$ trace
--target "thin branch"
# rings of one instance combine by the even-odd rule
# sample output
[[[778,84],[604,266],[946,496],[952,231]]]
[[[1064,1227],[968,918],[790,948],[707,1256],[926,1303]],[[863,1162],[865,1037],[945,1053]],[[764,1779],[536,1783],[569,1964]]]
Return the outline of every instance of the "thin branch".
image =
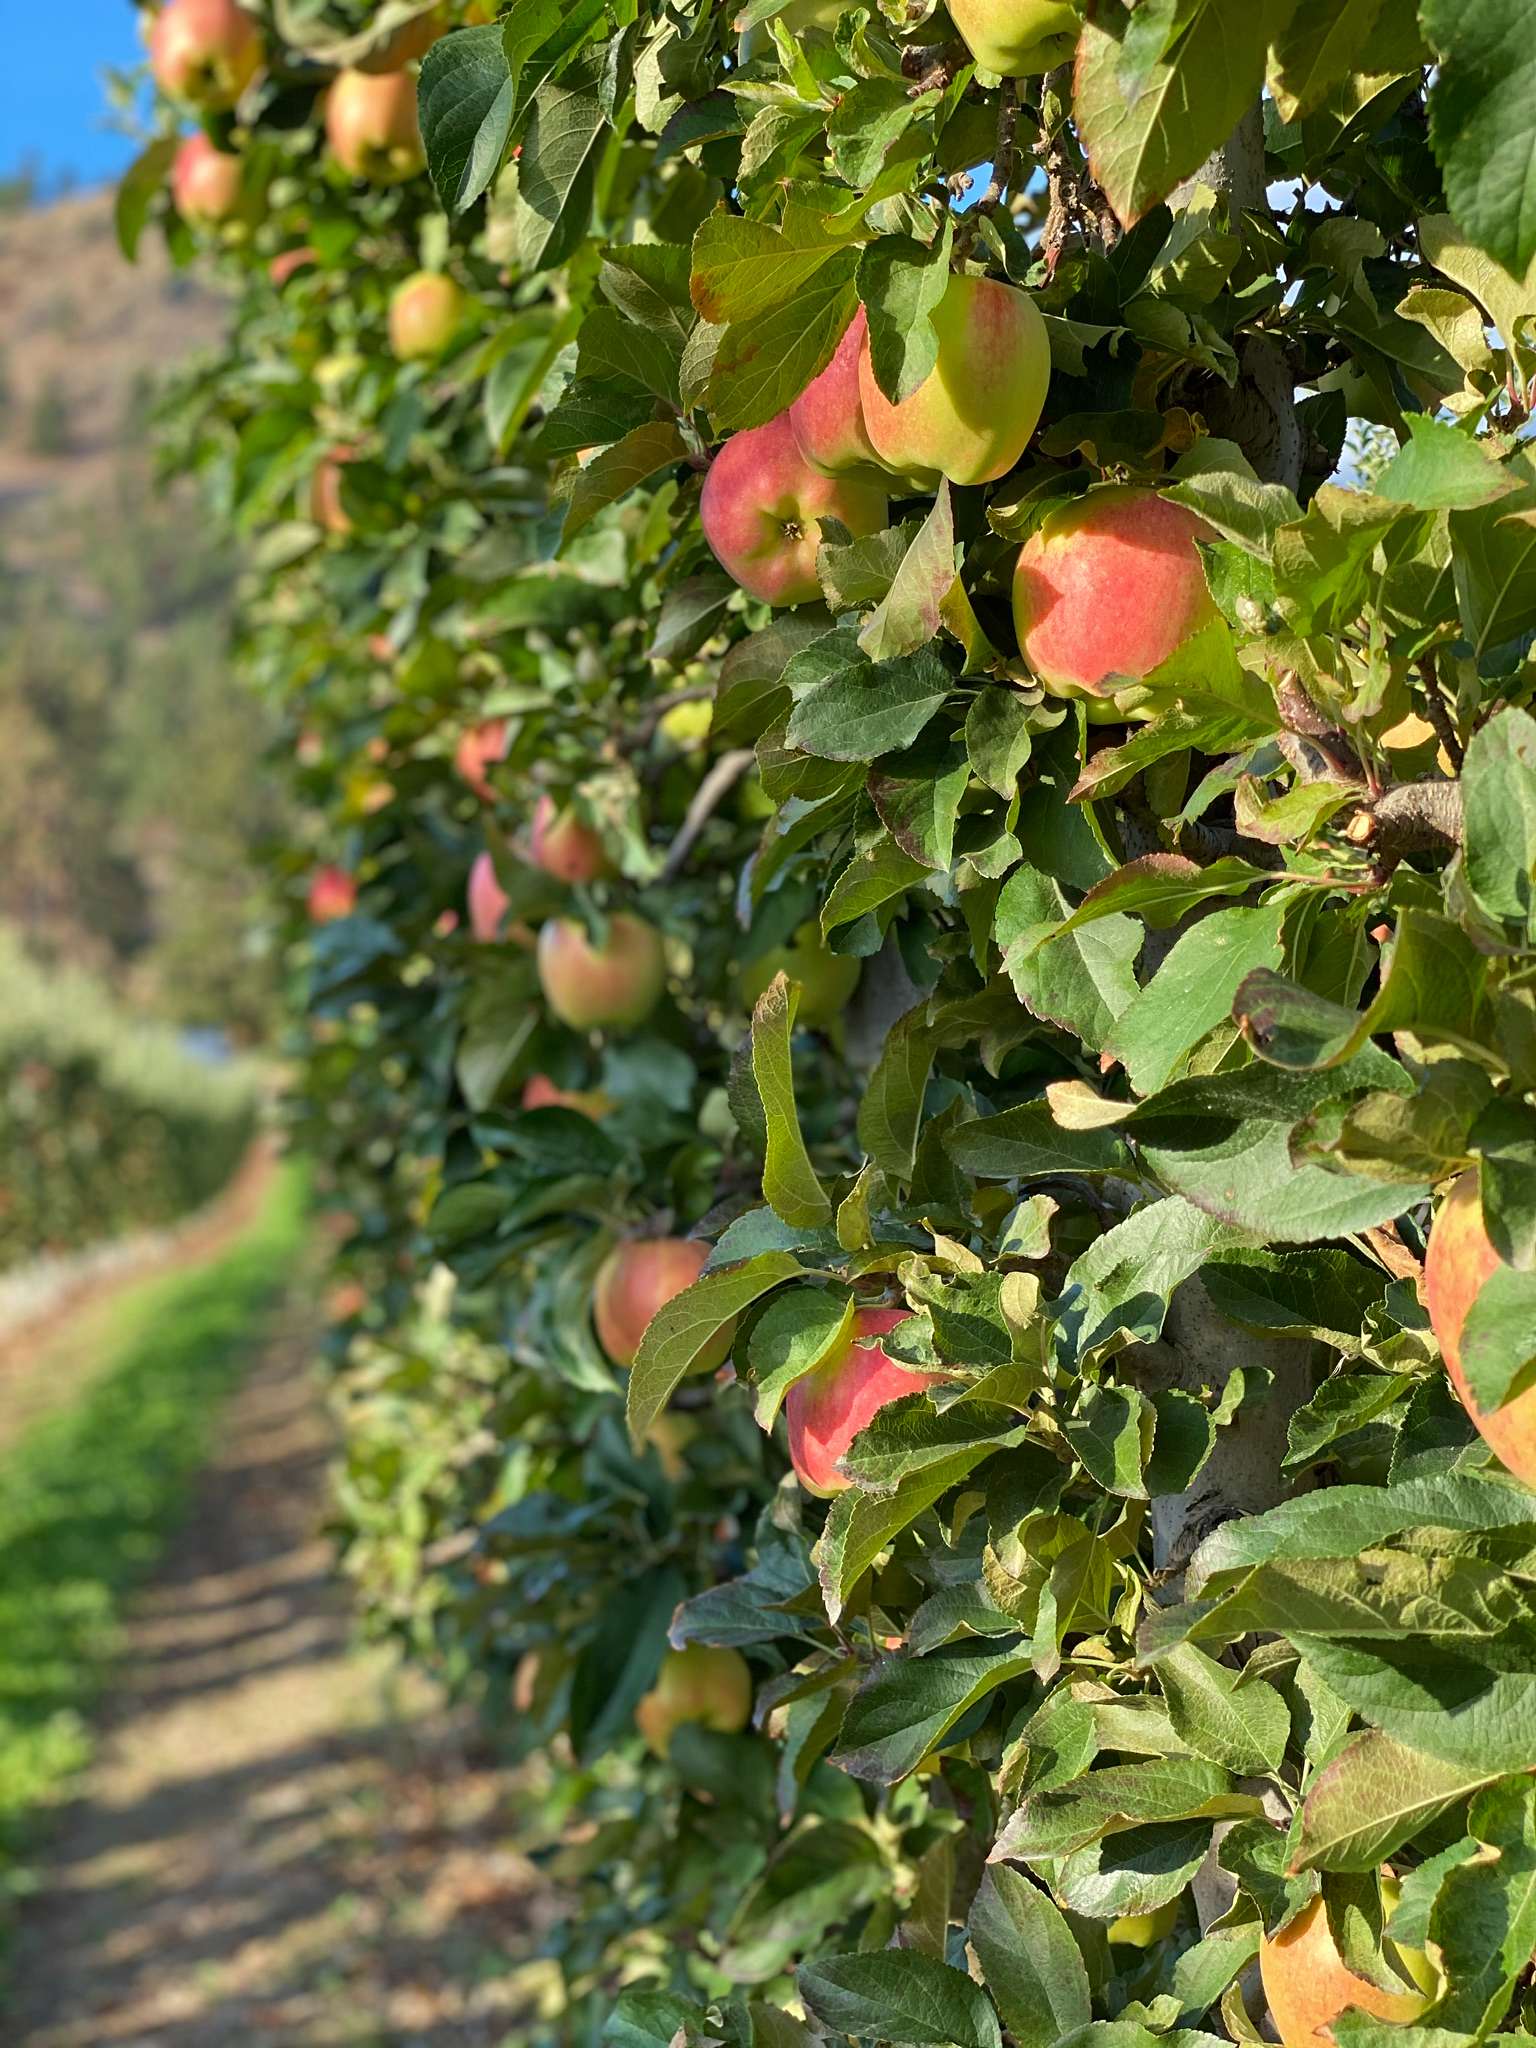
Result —
[[[976,214],[989,214],[995,211],[1014,179],[1017,149],[1016,140],[1019,106],[1016,81],[1005,78],[1000,93],[992,175],[986,192],[975,209]]]
[[[697,840],[714,812],[738,780],[755,762],[755,752],[749,748],[730,750],[718,759],[699,785],[671,848],[659,878],[663,883],[675,880],[685,864]]]
[[[1428,720],[1454,769],[1459,772],[1464,763],[1465,751],[1442,692],[1437,655],[1433,649],[1424,654],[1420,664],[1426,685],[1425,694]]]

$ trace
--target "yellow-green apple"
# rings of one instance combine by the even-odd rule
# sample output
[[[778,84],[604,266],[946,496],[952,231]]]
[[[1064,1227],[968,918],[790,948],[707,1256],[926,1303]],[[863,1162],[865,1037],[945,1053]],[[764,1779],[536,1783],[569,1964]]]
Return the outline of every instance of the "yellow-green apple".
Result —
[[[547,1075],[540,1073],[529,1077],[522,1090],[521,1107],[529,1110],[547,1107],[565,1107],[597,1121],[614,1109],[613,1099],[600,1090],[570,1090],[562,1088]]]
[[[1269,2011],[1284,2048],[1319,2048],[1320,2043],[1334,2043],[1330,2024],[1352,2006],[1388,2023],[1411,2024],[1425,2011],[1430,1999],[1419,1989],[1390,1992],[1355,1975],[1347,1967],[1328,1925],[1325,1902],[1318,1896],[1278,1934],[1261,1938],[1259,1957],[1262,1982]]]
[[[1039,420],[1050,376],[1050,350],[1044,323],[1028,294],[992,278],[954,275],[931,317],[939,347],[934,367],[910,395],[894,404],[876,383],[867,334],[859,355],[859,385],[866,433],[880,461],[892,471],[915,480],[945,477],[957,485],[975,485],[999,478],[1016,465]]]
[[[910,1371],[896,1362],[874,1341],[904,1321],[910,1311],[895,1308],[862,1310],[855,1315],[851,1337],[842,1348],[790,1386],[784,1405],[791,1462],[803,1488],[824,1498],[846,1489],[851,1482],[835,1468],[858,1434],[891,1402],[941,1382],[944,1374]]]
[[[389,301],[388,326],[392,353],[402,362],[428,360],[439,356],[453,339],[462,319],[467,301],[465,293],[455,280],[440,272],[421,271],[399,284]]]
[[[574,1030],[604,1027],[630,1028],[644,1021],[660,1000],[665,984],[665,955],[661,936],[652,925],[632,913],[620,912],[608,917],[605,936],[595,941],[580,921],[570,917],[549,918],[539,930],[537,945],[538,974],[545,997],[556,1018]]]
[[[192,226],[210,227],[220,225],[238,213],[242,198],[242,164],[239,156],[218,150],[201,130],[182,141],[173,162],[171,177],[172,196],[178,212]]]
[[[1082,0],[946,0],[950,17],[979,66],[1008,78],[1046,73],[1072,57],[1083,22]]]
[[[646,1328],[659,1310],[697,1280],[709,1256],[709,1246],[698,1240],[671,1237],[627,1240],[614,1247],[598,1270],[593,1295],[593,1324],[605,1352],[617,1365],[632,1366]],[[696,1361],[693,1370],[700,1373],[714,1370],[727,1357],[734,1334],[733,1323],[723,1326]]]
[[[861,305],[839,342],[830,363],[803,391],[788,410],[795,440],[806,463],[818,473],[829,477],[846,476],[885,488],[884,478],[889,474],[868,436],[860,390],[859,362],[867,340],[867,315]]]
[[[506,758],[510,737],[507,721],[493,718],[467,729],[461,736],[455,749],[454,759],[456,770],[472,791],[484,801],[492,801],[495,794],[485,774],[488,768]]]
[[[662,713],[657,726],[658,732],[680,751],[688,752],[702,746],[708,739],[713,723],[713,704],[708,698],[676,703]]]
[[[307,905],[309,918],[316,924],[324,924],[350,916],[355,907],[357,896],[357,882],[349,872],[335,865],[325,865],[314,871],[308,888]]]
[[[1485,1412],[1473,1398],[1461,1361],[1461,1338],[1466,1318],[1478,1294],[1502,1263],[1484,1226],[1477,1171],[1462,1174],[1434,1218],[1428,1241],[1423,1284],[1424,1301],[1451,1380],[1468,1415],[1488,1446],[1508,1469],[1528,1486],[1536,1487],[1536,1388],[1531,1386],[1497,1409]]]
[[[811,468],[800,451],[787,410],[765,425],[735,433],[714,458],[704,482],[700,509],[705,537],[723,568],[752,596],[779,607],[819,600],[816,560],[822,518],[836,519],[857,537],[882,530],[887,516],[886,494],[876,486],[824,477]]]
[[[1178,1918],[1178,1902],[1177,1898],[1150,1912],[1119,1916],[1106,1928],[1109,1943],[1143,1949],[1149,1948],[1172,1932]]]
[[[554,878],[570,884],[588,883],[613,872],[600,835],[582,822],[573,807],[560,808],[551,794],[543,793],[534,807],[529,832],[529,855],[534,864]]]
[[[261,67],[264,41],[256,18],[232,0],[170,0],[154,20],[149,39],[150,66],[157,85],[172,98],[207,111],[231,108]]]
[[[1044,688],[1055,696],[1105,700],[1148,677],[1175,657],[1217,668],[1232,661],[1230,632],[1208,589],[1196,543],[1217,537],[1195,513],[1152,490],[1131,486],[1112,486],[1092,491],[1049,515],[1022,547],[1012,588],[1015,622],[1023,655]]]
[[[751,1671],[739,1653],[731,1649],[691,1644],[682,1649],[665,1651],[653,1688],[635,1705],[635,1724],[647,1747],[659,1758],[666,1759],[675,1729],[686,1724],[697,1724],[717,1732],[736,1733],[746,1727],[752,1713]]]
[[[841,1015],[859,982],[861,967],[859,959],[832,954],[822,943],[814,922],[799,926],[787,944],[771,948],[744,968],[739,981],[742,1003],[752,1007],[780,970],[802,986],[796,1021],[814,1027],[824,1027]]]
[[[351,175],[381,184],[395,183],[416,175],[424,162],[417,110],[417,91],[414,76],[403,71],[373,74],[351,69],[338,72],[327,93],[325,116],[326,136],[337,163]]]

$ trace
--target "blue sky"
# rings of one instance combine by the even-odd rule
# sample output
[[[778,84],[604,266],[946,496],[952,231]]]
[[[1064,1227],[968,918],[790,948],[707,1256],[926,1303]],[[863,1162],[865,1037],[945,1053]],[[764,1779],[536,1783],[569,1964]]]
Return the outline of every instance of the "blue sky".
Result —
[[[6,62],[0,69],[0,177],[14,174],[30,161],[36,165],[45,189],[51,189],[63,174],[85,184],[99,184],[119,175],[136,152],[132,141],[112,132],[101,75],[105,66],[129,66],[143,55],[132,0],[72,0],[60,7],[22,0],[16,6],[5,5]]]

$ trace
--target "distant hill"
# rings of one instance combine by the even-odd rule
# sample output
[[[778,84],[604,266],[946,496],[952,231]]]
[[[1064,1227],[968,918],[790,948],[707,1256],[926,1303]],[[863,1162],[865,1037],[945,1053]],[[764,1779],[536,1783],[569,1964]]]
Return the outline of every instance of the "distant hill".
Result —
[[[223,317],[219,300],[170,265],[157,235],[145,234],[136,266],[123,261],[114,235],[112,194],[102,189],[0,218],[0,483],[0,527],[12,539],[18,514],[32,519],[55,498],[77,499],[107,487],[134,424],[135,398],[166,367],[217,338]]]
[[[156,235],[146,233],[136,267],[118,251],[110,192],[90,192],[24,211],[0,212],[0,798],[7,856],[0,864],[0,920],[21,930],[34,954],[86,966],[112,979],[127,997],[187,1023],[257,1031],[265,1018],[271,978],[260,940],[261,898],[250,848],[277,824],[275,800],[259,772],[268,721],[228,668],[228,616],[235,562],[189,491],[166,492],[153,483],[147,401],[165,370],[217,341],[224,318],[220,300],[173,270]]]

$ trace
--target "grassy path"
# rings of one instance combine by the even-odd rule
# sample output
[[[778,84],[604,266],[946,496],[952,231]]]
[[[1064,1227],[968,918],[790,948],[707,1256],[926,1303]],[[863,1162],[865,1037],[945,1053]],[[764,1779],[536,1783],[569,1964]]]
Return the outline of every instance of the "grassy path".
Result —
[[[424,1691],[400,1684],[382,1654],[358,1654],[321,1525],[330,1430],[312,1370],[312,1310],[297,1289],[276,1309],[270,1281],[291,1260],[295,1212],[280,1204],[235,1251],[175,1285],[138,1329],[144,1361],[99,1375],[83,1406],[51,1418],[0,1462],[0,1483],[21,1452],[62,1479],[70,1458],[107,1423],[134,1436],[112,1469],[155,1473],[145,1490],[159,1495],[167,1461],[188,1477],[209,1446],[175,1439],[164,1346],[183,1332],[181,1366],[171,1369],[185,1422],[186,1373],[207,1372],[216,1352],[227,1389],[240,1336],[264,1333],[230,1401],[208,1380],[204,1412],[220,1414],[212,1453],[190,1491],[179,1483],[180,1527],[132,1612],[102,1705],[96,1758],[51,1830],[35,1896],[24,1902],[6,1963],[0,2037],[13,2048],[496,2048],[511,2037],[533,1987],[512,1965],[540,1917],[531,1869],[507,1848],[506,1779],[468,1755],[465,1732]],[[162,1519],[127,1488],[58,1485],[53,1514],[34,1514],[34,1601],[67,1562],[93,1654],[112,1590],[101,1585],[101,1550],[148,1541]],[[39,1620],[23,1655],[0,1649],[0,1758],[7,1726],[41,1729],[76,1683],[80,1660],[55,1657]],[[161,1386],[164,1401],[139,1414],[146,1379]]]

